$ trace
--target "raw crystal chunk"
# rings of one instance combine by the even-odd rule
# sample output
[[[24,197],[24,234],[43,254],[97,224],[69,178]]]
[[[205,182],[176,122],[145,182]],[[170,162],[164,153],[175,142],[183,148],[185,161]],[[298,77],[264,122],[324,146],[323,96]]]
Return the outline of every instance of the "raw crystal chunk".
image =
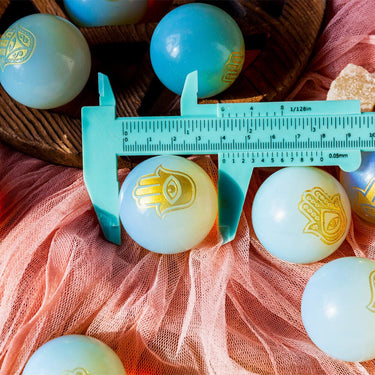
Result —
[[[327,100],[347,100],[356,99],[361,101],[361,112],[366,112],[373,111],[375,104],[375,75],[371,74],[363,67],[352,64],[348,64],[340,73],[337,78],[333,81],[327,94]]]

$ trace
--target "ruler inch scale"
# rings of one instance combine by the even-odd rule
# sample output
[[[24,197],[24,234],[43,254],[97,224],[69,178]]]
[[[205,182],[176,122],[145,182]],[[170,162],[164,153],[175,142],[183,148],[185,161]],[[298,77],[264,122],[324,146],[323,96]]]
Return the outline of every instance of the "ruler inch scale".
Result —
[[[197,99],[198,85],[198,72],[188,74],[181,98],[181,116],[116,118],[116,102],[108,77],[99,73],[99,106],[82,107],[82,118],[83,171],[85,183],[105,237],[116,244],[121,243],[121,231],[119,215],[119,188],[117,168],[117,156],[125,156],[175,154],[179,155],[218,154],[218,181],[219,229],[225,243],[231,241],[235,236],[253,169],[257,167],[316,166],[336,165],[349,172],[359,168],[361,161],[361,151],[375,151],[375,113],[361,113],[359,100],[334,101],[274,102],[199,104]]]

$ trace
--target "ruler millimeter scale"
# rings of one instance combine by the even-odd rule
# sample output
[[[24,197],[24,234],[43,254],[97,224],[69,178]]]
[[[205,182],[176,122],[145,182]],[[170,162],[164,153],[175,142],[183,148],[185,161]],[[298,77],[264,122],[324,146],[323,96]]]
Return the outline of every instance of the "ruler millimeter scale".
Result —
[[[224,243],[231,241],[235,236],[251,176],[254,167],[315,166],[339,165],[343,170],[352,171],[358,168],[361,162],[361,151],[375,151],[375,113],[360,113],[360,101],[319,101],[197,104],[198,80],[197,71],[187,76],[181,99],[181,116],[116,118],[116,104],[114,95],[107,76],[99,73],[99,106],[82,107],[83,170],[85,183],[105,236],[108,240],[117,244],[121,242],[119,212],[119,187],[117,169],[117,156],[176,154],[180,155],[203,154],[218,154],[218,183],[219,227]]]

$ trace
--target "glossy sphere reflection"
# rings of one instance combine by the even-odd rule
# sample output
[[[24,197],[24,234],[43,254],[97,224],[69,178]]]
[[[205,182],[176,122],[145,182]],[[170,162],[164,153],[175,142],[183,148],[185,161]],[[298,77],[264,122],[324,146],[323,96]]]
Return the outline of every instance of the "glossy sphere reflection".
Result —
[[[110,347],[98,340],[87,336],[79,335],[68,335],[53,339],[42,346],[30,357],[23,372],[23,375],[93,375],[99,374],[126,375],[123,365],[116,353]]]
[[[318,347],[329,355],[338,359],[346,361],[367,361],[375,358],[375,262],[368,259],[353,257],[345,257],[330,262],[321,267],[310,279],[303,294],[301,308],[302,319],[306,330],[309,336]]]
[[[312,167],[288,167],[280,170],[270,176],[261,186],[255,196],[252,209],[252,221],[255,232],[262,245],[273,255],[283,260],[295,263],[310,263],[325,258],[335,251],[345,239],[349,229],[351,217],[351,213],[349,200],[342,186],[333,176],[320,169]]]
[[[143,16],[147,10],[148,0],[64,0],[65,9],[74,23],[80,26],[87,27],[113,25],[136,24]]]
[[[359,169],[353,172],[348,172],[340,171],[340,181],[345,189],[350,200],[353,211],[363,219],[368,222],[375,224],[375,152],[363,152],[361,165]]]
[[[33,14],[19,20],[4,32],[0,40],[0,81],[3,87],[13,99],[27,106],[40,109],[56,108],[69,102],[79,94],[87,82],[91,67],[91,57],[88,45],[81,32],[71,23],[59,17],[48,14]]]
[[[155,73],[165,86],[177,94],[181,94],[187,75],[193,71],[198,70],[198,97],[208,97],[218,94],[230,86],[240,73],[244,59],[244,42],[242,33],[235,21],[225,12],[217,7],[206,4],[195,3],[181,6],[168,13],[159,23],[153,34],[150,47],[151,60]]]
[[[148,250],[159,253],[176,253],[188,250],[199,244],[209,233],[216,219],[217,213],[217,193],[212,181],[206,172],[195,163],[182,157],[167,155],[150,158],[137,165],[126,178],[121,188],[119,201],[120,207],[120,217],[123,225],[128,234],[139,244]]]

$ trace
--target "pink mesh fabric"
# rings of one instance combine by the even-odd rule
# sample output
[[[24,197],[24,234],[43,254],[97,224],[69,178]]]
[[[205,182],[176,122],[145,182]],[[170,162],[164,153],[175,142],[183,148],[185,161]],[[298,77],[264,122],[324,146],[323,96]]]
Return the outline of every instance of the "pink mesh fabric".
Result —
[[[19,375],[30,355],[46,341],[64,334],[82,333],[98,338],[112,347],[122,360],[128,374],[152,374],[175,375],[213,374],[226,375],[239,374],[284,375],[327,374],[332,375],[375,374],[375,362],[347,363],[330,358],[314,346],[307,336],[300,317],[300,302],[304,287],[313,273],[326,262],[339,257],[354,255],[375,259],[375,245],[374,228],[354,217],[347,241],[329,259],[310,265],[294,265],[275,259],[264,250],[255,237],[251,223],[251,206],[254,195],[261,183],[272,171],[259,169],[254,172],[235,241],[223,246],[218,242],[215,228],[202,246],[184,254],[166,256],[151,253],[139,247],[123,232],[122,245],[118,247],[104,240],[83,181],[81,170],[51,165],[18,153],[4,145],[0,145],[0,375]],[[328,4],[326,23],[310,65],[288,99],[324,99],[330,83],[349,61],[363,66],[371,72],[375,72],[375,2],[359,0],[330,0]],[[214,158],[201,156],[194,159],[216,180],[217,168]],[[119,178],[124,179],[128,171],[122,170]],[[337,170],[330,167],[329,172],[337,176]]]

